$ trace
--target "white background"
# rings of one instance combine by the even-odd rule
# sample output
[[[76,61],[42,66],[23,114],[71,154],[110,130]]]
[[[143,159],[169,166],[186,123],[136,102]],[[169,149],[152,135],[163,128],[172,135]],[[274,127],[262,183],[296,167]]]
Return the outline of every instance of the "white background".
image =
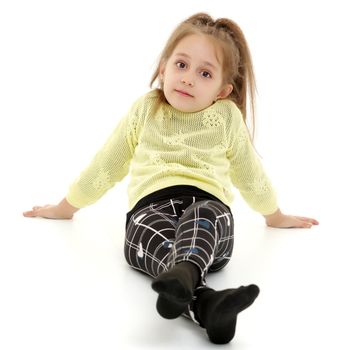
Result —
[[[348,279],[349,155],[349,38],[350,26],[346,1],[260,1],[256,0],[228,1],[93,1],[20,1],[0,1],[0,141],[1,170],[0,283],[0,349],[71,349],[212,348],[203,330],[183,318],[171,321],[162,319],[155,311],[156,294],[150,289],[150,279],[128,268],[123,256],[124,223],[127,210],[127,177],[96,204],[78,212],[73,221],[55,221],[23,218],[21,213],[37,204],[56,203],[63,198],[70,183],[88,163],[134,100],[149,89],[148,84],[165,41],[178,22],[197,12],[204,11],[216,17],[230,17],[242,27],[250,46],[258,84],[256,147],[279,196],[280,207],[286,213],[316,217],[321,224],[309,230],[282,230],[266,228],[262,217],[248,208],[237,192],[232,208],[235,218],[235,251],[231,262],[221,273],[207,277],[212,288],[220,289],[255,283],[261,287],[261,294],[254,304],[239,316],[235,339],[225,347],[238,349],[348,349],[349,284]]]

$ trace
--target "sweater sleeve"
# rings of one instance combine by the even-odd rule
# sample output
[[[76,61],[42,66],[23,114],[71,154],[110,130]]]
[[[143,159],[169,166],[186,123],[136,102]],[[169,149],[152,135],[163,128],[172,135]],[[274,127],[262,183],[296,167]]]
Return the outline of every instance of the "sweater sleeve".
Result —
[[[116,182],[120,182],[128,173],[131,159],[132,159],[137,142],[137,135],[139,123],[139,99],[133,105],[129,111],[119,122],[103,146],[95,155],[90,163],[81,173],[70,186],[66,198],[69,203],[75,207],[80,208],[93,204],[99,199],[110,189],[114,186]]]
[[[232,116],[231,135],[231,141],[227,155],[230,162],[230,177],[233,184],[240,192],[243,198],[252,209],[264,215],[270,215],[278,209],[276,194],[269,179],[265,173],[262,165],[251,142],[247,128],[240,112],[237,107]]]

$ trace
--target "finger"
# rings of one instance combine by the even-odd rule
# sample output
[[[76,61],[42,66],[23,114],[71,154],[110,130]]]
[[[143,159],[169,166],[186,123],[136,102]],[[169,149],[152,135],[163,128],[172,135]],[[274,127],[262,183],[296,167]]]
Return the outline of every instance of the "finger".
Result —
[[[32,217],[36,216],[35,212],[33,211],[25,211],[24,213],[23,211],[23,216],[28,217]]]
[[[310,228],[312,227],[312,223],[302,220],[295,216],[291,217],[291,220],[285,223],[287,225],[284,227],[289,228]]]
[[[310,228],[312,227],[312,223],[308,221],[304,220],[298,220],[299,222],[299,227],[302,228]]]
[[[282,227],[287,228],[311,228],[312,226],[312,224],[307,222],[296,220],[293,221],[295,222],[288,224]]]
[[[302,221],[303,221],[317,225],[320,223],[316,220],[312,218],[297,216],[296,217],[296,218]]]

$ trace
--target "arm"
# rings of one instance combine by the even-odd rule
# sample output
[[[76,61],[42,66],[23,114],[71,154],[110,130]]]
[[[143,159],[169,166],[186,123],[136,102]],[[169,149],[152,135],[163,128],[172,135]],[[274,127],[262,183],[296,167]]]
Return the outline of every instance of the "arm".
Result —
[[[127,115],[119,121],[117,126],[104,145],[97,153],[91,163],[71,185],[65,198],[59,204],[55,205],[35,206],[30,210],[22,213],[26,217],[41,217],[53,219],[72,219],[75,212],[82,208],[95,202],[109,189],[118,181],[122,180],[128,172],[129,164],[133,154],[136,143],[136,133],[138,118],[137,110],[140,99],[135,102]]]
[[[314,219],[306,217],[287,215],[283,214],[278,207],[275,193],[271,184],[264,171],[263,167],[255,153],[245,126],[243,120],[240,115],[235,115],[235,127],[233,131],[234,138],[232,142],[232,146],[228,155],[231,164],[230,173],[231,179],[234,185],[239,189],[241,194],[248,204],[255,210],[261,213],[265,218],[267,226],[278,228],[309,228],[313,225],[318,225],[318,221]]]
[[[229,146],[227,152],[227,157],[229,161],[229,175],[234,186],[239,190],[242,197],[252,209],[263,215],[268,215],[277,211],[278,207],[277,199],[275,191],[259,159],[251,142],[249,134],[240,112],[238,108],[231,111],[231,116],[232,124],[230,127],[230,132],[228,137],[229,141]]]
[[[22,213],[26,217],[42,217],[52,219],[72,219],[75,212],[86,206],[94,203],[110,188],[114,185],[116,181],[120,180],[127,174],[129,162],[132,154],[132,148],[128,145],[127,128],[128,122],[127,118],[123,118],[118,125],[103,147],[99,150],[90,164],[71,185],[66,196],[61,202],[56,205],[35,206],[29,211]]]
[[[78,208],[82,208],[92,204],[98,200],[110,189],[118,182],[119,182],[128,174],[131,161],[137,144],[140,121],[143,115],[143,100],[139,98],[133,105],[129,111],[119,122],[105,143],[94,156],[90,163],[81,173],[70,186],[66,198],[69,203]]]
[[[23,212],[23,216],[28,217],[41,217],[51,219],[72,219],[75,212],[76,212],[80,209],[73,206],[64,198],[59,204],[55,205],[35,206],[29,211]]]

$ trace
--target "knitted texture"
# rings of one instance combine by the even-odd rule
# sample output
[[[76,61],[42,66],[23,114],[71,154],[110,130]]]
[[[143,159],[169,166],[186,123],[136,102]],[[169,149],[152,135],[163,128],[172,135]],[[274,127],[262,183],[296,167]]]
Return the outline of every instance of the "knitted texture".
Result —
[[[150,91],[135,102],[127,113],[119,122],[107,141],[97,153],[88,166],[72,184],[66,197],[69,203],[78,208],[82,208],[95,202],[129,173],[131,178],[128,187],[129,209],[132,209],[139,200],[148,194],[166,187],[177,185],[192,185],[210,193],[229,206],[233,202],[232,184],[237,188],[251,208],[265,215],[273,213],[278,208],[275,193],[254,149],[240,111],[231,100],[219,100],[209,107],[201,111],[193,113],[180,112],[164,102],[155,112],[154,106],[158,98],[157,91]]]

